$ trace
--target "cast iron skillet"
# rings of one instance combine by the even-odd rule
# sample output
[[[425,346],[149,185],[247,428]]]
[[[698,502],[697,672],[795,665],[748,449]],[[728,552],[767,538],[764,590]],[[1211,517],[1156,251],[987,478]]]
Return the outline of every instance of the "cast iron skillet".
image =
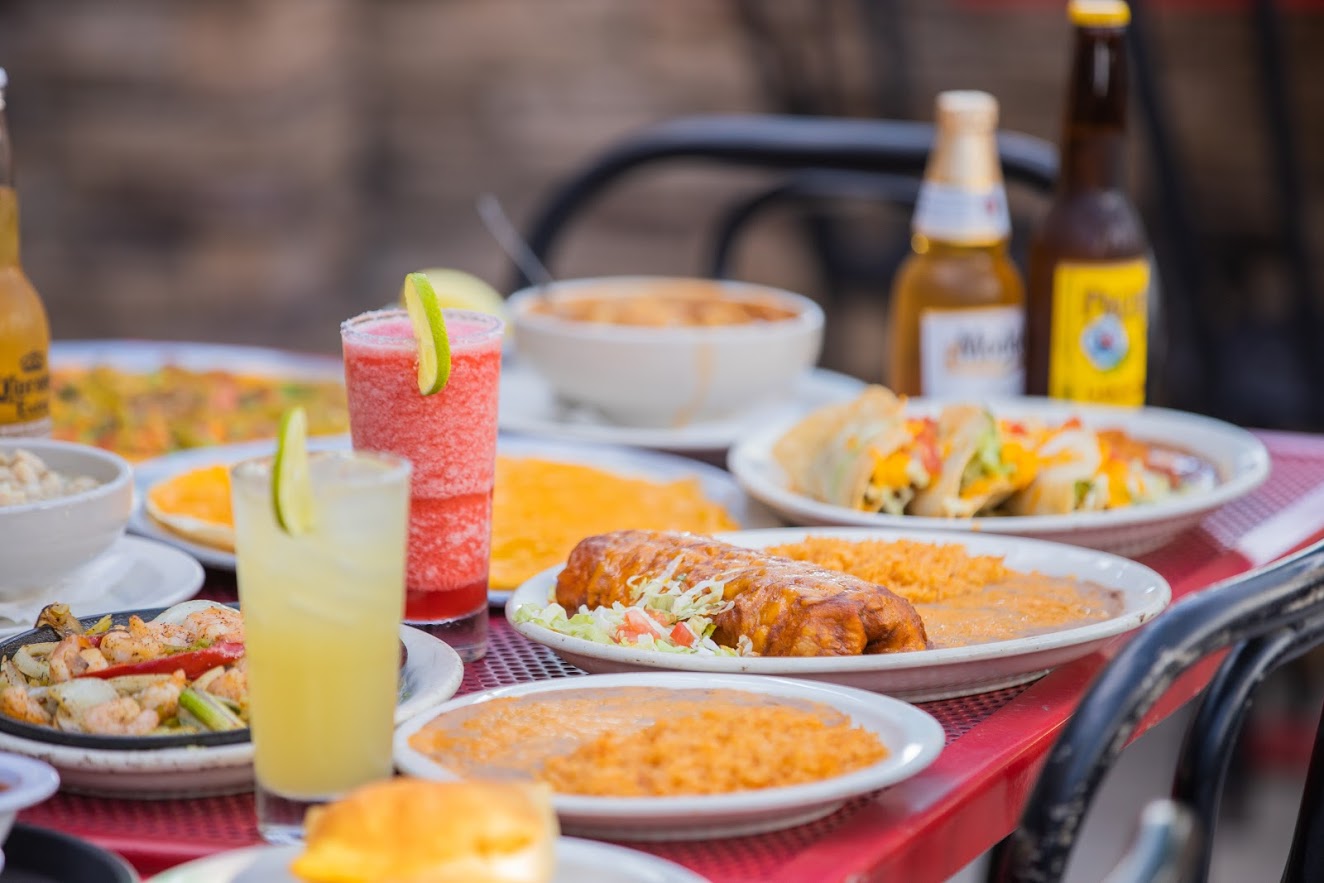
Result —
[[[0,732],[31,740],[72,747],[111,750],[151,750],[194,746],[209,747],[243,743],[250,740],[250,729],[167,736],[114,736],[68,733],[49,727],[30,724],[0,713]],[[56,632],[48,626],[18,634],[0,642],[0,657],[11,656],[23,645],[59,640]],[[145,620],[150,620],[169,608],[159,607],[111,614],[112,624],[125,624],[133,614]],[[90,627],[101,619],[101,615],[79,618],[85,627]],[[400,666],[402,671],[407,661],[407,649],[401,640],[400,647]],[[224,605],[238,609],[238,603]]]
[[[80,748],[111,750],[152,750],[192,746],[209,747],[249,742],[249,729],[168,736],[113,736],[63,732],[53,728],[30,724],[0,713],[0,732],[35,741]],[[12,656],[22,645],[60,640],[58,634],[48,626],[18,634],[0,642],[0,657]],[[111,615],[113,624],[124,624],[135,614],[145,620],[150,620],[168,608],[157,608],[120,612]],[[99,615],[79,619],[88,628],[103,618]]]

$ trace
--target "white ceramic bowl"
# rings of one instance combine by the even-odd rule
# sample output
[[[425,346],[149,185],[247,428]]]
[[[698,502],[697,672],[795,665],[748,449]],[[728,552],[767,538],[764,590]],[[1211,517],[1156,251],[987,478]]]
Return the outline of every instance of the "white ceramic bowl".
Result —
[[[42,802],[55,793],[59,786],[59,776],[53,768],[42,761],[13,754],[0,752],[0,844],[7,838],[18,812]],[[0,867],[3,867],[3,857],[0,853]]]
[[[636,276],[576,279],[518,291],[509,300],[518,357],[532,364],[562,399],[594,407],[619,424],[637,426],[680,426],[744,411],[784,394],[814,365],[821,350],[824,318],[821,308],[808,297],[758,284],[673,277]],[[787,319],[712,326],[654,327],[573,320],[533,310],[542,299],[629,298],[677,287],[709,286],[723,299],[764,301],[788,308],[795,315]]]
[[[119,455],[90,446],[50,440],[25,439],[0,439],[0,451],[7,454],[16,449],[26,449],[41,458],[48,468],[64,474],[89,476],[100,483],[94,488],[72,495],[17,505],[0,507],[0,601],[29,596],[52,586],[104,552],[123,535],[133,504],[132,466]]]

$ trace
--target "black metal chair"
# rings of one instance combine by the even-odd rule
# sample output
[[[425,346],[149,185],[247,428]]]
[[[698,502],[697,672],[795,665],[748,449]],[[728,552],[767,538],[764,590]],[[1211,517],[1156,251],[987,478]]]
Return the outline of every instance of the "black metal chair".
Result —
[[[645,129],[614,144],[545,199],[526,232],[531,250],[546,264],[571,223],[605,190],[644,167],[684,161],[788,172],[789,177],[737,204],[716,226],[715,244],[705,275],[724,275],[730,271],[730,253],[739,235],[770,206],[838,199],[844,196],[898,202],[911,208],[933,138],[933,127],[928,123],[771,115],[716,115],[677,118]],[[1057,149],[1045,140],[1014,132],[1001,132],[997,138],[1005,179],[1047,196],[1052,190],[1057,171]],[[516,269],[515,288],[531,281]]]
[[[1062,879],[1074,841],[1099,784],[1147,712],[1181,674],[1209,655],[1230,649],[1203,695],[1183,746],[1173,786],[1173,799],[1193,812],[1203,843],[1188,879],[1205,880],[1221,794],[1235,741],[1254,690],[1268,673],[1324,642],[1324,546],[1323,542],[1270,567],[1183,598],[1141,630],[1118,653],[1091,686],[1050,753],[1015,832],[999,848],[988,877],[995,883],[1045,883]],[[1324,880],[1324,727],[1318,729],[1294,837],[1282,879],[1291,883]]]

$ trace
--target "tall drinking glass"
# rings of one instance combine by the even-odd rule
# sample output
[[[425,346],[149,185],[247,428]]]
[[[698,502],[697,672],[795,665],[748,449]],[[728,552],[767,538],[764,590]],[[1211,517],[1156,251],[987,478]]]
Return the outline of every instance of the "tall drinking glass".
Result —
[[[413,463],[405,620],[447,641],[466,662],[480,658],[486,653],[488,620],[488,578],[497,431],[497,407],[503,322],[495,317],[477,312],[444,310],[452,369],[444,389],[432,395],[422,395],[417,386],[417,346],[407,313],[401,309],[367,312],[342,324],[341,329],[352,438],[356,449],[390,452],[407,458]]]
[[[292,536],[278,526],[274,515],[271,458],[246,461],[232,468],[238,586],[244,622],[259,831],[270,842],[300,840],[305,810],[363,784],[392,775],[392,736],[398,689],[410,464],[394,456],[353,452],[311,453],[309,467],[316,515],[310,531]]]

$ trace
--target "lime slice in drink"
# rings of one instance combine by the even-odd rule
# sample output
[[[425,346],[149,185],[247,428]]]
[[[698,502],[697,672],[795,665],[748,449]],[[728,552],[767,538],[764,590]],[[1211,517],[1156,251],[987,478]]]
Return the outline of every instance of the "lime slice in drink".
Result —
[[[296,407],[283,414],[278,430],[276,451],[272,467],[272,498],[276,522],[282,530],[291,535],[302,535],[312,529],[314,518],[314,504],[310,478],[307,445],[307,418],[303,407]]]
[[[451,369],[451,358],[442,307],[427,275],[417,272],[406,275],[402,294],[402,298],[411,321],[418,347],[418,388],[423,395],[431,395],[440,391],[446,385]]]

